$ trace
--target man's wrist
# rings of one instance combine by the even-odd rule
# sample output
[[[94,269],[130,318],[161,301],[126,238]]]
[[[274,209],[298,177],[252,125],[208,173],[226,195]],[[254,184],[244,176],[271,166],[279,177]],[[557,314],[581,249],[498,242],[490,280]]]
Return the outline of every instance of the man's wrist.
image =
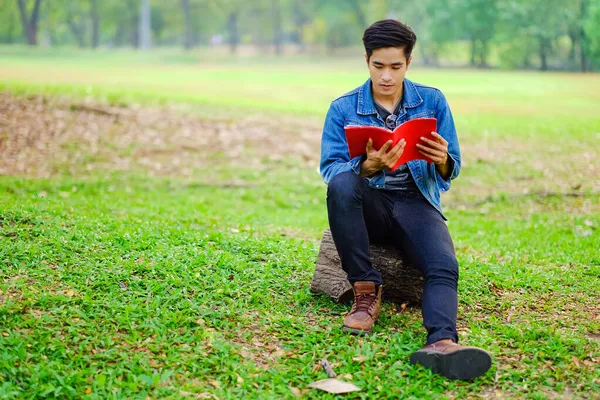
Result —
[[[361,163],[360,174],[360,176],[365,177],[367,177],[373,174],[379,170],[373,165],[372,160],[366,159]]]
[[[451,159],[448,153],[446,153],[446,159],[444,163],[436,164],[436,168],[438,172],[443,179],[448,179],[449,176],[451,172],[451,167],[452,167],[451,163]]]

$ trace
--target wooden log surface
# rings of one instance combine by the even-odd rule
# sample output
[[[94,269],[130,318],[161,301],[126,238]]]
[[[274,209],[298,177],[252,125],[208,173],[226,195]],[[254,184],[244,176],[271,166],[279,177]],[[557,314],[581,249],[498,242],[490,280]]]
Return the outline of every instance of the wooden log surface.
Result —
[[[411,306],[420,306],[423,290],[423,277],[420,271],[414,266],[406,262],[406,258],[398,250],[391,246],[381,246],[371,245],[370,250],[373,266],[382,274],[383,284],[383,300],[397,304],[407,304]],[[326,230],[322,239],[311,287],[312,293],[324,293],[331,297],[334,301],[342,303],[349,303],[353,298],[352,288],[347,279],[347,274],[342,270],[340,260],[330,230]]]

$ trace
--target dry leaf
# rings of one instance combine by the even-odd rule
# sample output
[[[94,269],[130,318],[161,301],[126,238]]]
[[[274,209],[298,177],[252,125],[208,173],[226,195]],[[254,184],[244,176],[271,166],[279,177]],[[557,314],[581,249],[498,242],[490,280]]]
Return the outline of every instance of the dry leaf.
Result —
[[[293,393],[295,397],[301,397],[301,393],[300,389],[299,389],[295,387],[289,387],[292,392]]]
[[[367,360],[367,357],[363,355],[359,355],[361,356],[354,357],[351,359],[355,362],[357,362],[362,363]]]
[[[73,290],[68,290],[64,293],[68,295],[68,296],[72,296],[71,297],[75,295],[73,294],[75,294]]]
[[[214,379],[209,379],[208,382],[210,384],[217,389],[220,389],[221,387],[221,383],[218,381]]]
[[[238,383],[240,384],[244,382],[243,378],[238,374],[236,374],[237,380]]]
[[[329,393],[340,394],[353,392],[362,390],[360,388],[351,383],[345,382],[338,379],[333,379],[329,379],[321,380],[310,384],[309,387],[325,391]]]
[[[85,392],[86,394],[90,394],[92,391],[93,390],[89,387],[87,387]]]

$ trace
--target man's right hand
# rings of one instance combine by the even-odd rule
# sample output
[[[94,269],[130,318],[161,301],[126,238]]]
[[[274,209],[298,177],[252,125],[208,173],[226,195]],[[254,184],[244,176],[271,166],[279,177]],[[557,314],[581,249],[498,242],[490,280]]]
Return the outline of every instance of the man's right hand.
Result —
[[[401,139],[388,153],[387,151],[392,144],[391,140],[387,141],[379,150],[374,150],[372,146],[372,139],[369,139],[366,148],[367,159],[361,164],[360,176],[369,176],[382,169],[391,170],[391,169],[402,155],[406,143],[404,139]]]

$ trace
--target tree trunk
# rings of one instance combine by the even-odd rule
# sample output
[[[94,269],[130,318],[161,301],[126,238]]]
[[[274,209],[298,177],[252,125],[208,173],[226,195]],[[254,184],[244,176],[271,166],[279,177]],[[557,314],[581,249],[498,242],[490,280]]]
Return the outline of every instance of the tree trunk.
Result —
[[[92,23],[92,30],[91,45],[93,49],[97,48],[99,40],[99,36],[100,22],[99,16],[97,8],[97,0],[90,0],[90,16]]]
[[[351,0],[351,6],[357,19],[357,21],[361,29],[366,29],[367,25],[366,17],[361,7],[361,1],[359,0]]]
[[[303,39],[303,33],[304,27],[307,22],[307,18],[303,11],[301,7],[301,0],[295,0],[293,4],[293,14],[295,30],[295,36],[296,42],[300,47],[298,52],[302,53],[306,52],[306,46]]]
[[[139,31],[139,45],[140,49],[145,50],[149,50],[151,47],[151,21],[150,0],[141,0],[140,8]]]
[[[488,66],[487,61],[488,45],[488,41],[486,40],[481,40],[480,62],[480,66],[484,68]]]
[[[540,39],[540,44],[539,48],[540,54],[540,62],[541,60],[540,70],[545,71],[549,70],[548,69],[547,58],[547,50],[548,48],[546,39]]]
[[[184,18],[185,27],[184,44],[184,48],[189,51],[193,46],[193,38],[192,36],[193,32],[192,27],[192,23],[189,0],[181,0],[181,4]]]
[[[476,64],[476,40],[477,39],[473,38],[471,40],[471,58],[470,63],[471,67],[474,67]]]
[[[272,5],[273,31],[273,42],[275,54],[281,55],[283,51],[282,45],[283,37],[281,25],[281,13],[280,0],[272,0],[271,5]]]
[[[383,282],[383,300],[398,304],[407,304],[413,306],[420,305],[423,292],[423,278],[421,272],[415,267],[405,262],[405,257],[396,249],[390,246],[371,246],[370,250],[373,266],[382,274]],[[347,303],[353,299],[352,287],[348,281],[346,273],[342,270],[340,260],[330,231],[326,229],[322,239],[311,287],[312,293],[325,293],[336,302]]]
[[[227,23],[229,34],[229,43],[232,55],[236,52],[237,46],[239,42],[238,33],[238,14],[237,10],[231,12],[228,17],[228,23]]]
[[[584,28],[582,23],[580,23],[580,60],[581,72],[588,72],[588,65],[585,52],[585,47],[586,37]],[[587,9],[586,4],[586,0],[582,0],[580,6],[580,20],[584,20],[586,16]]]
[[[569,61],[571,62],[575,61],[577,44],[578,44],[577,35],[572,32],[571,31],[568,35],[571,43],[569,53]]]
[[[25,0],[17,0],[19,8],[23,30],[26,39],[29,45],[33,46],[37,45],[37,33],[39,17],[39,11],[41,0],[35,0],[34,8],[30,16],[28,16],[25,3]]]
[[[7,44],[12,44],[13,42],[13,35],[15,24],[14,20],[13,18],[9,18],[9,24],[7,32]]]
[[[74,21],[70,15],[67,19],[67,23],[80,48],[84,48],[85,46],[84,34],[84,30],[82,26],[74,22]]]

